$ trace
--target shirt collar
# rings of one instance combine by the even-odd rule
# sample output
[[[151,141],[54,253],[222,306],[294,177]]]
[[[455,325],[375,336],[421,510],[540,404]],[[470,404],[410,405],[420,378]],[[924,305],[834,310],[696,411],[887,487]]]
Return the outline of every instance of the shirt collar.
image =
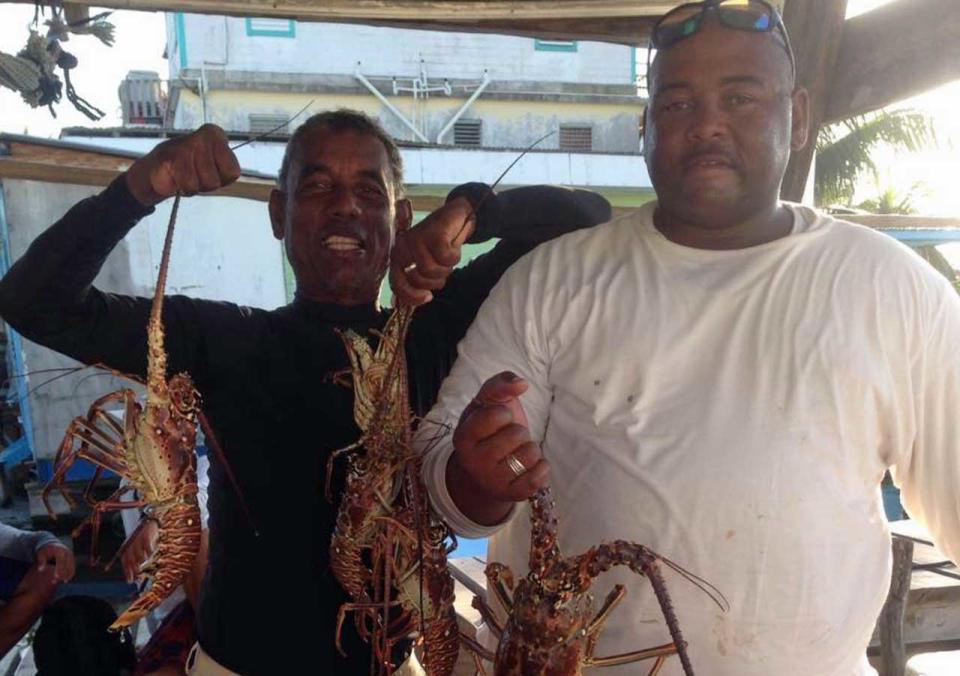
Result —
[[[377,301],[355,305],[344,305],[333,303],[326,303],[314,301],[306,298],[297,293],[293,301],[292,306],[297,313],[310,318],[331,323],[347,323],[369,321],[374,320],[381,315],[382,311]]]

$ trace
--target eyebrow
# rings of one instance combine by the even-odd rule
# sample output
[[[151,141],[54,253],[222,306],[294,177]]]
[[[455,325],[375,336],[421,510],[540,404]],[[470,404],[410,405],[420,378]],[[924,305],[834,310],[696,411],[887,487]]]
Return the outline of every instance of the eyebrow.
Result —
[[[720,85],[743,84],[748,84],[763,87],[768,85],[763,79],[755,76],[743,74],[744,75],[732,75],[721,78]],[[693,88],[692,83],[685,81],[678,81],[674,82],[669,82],[657,88],[653,93],[654,96],[662,94],[666,92]]]
[[[330,167],[320,162],[305,164],[301,169],[298,176],[298,180],[302,180],[306,177],[316,173],[331,173]],[[388,189],[382,176],[380,171],[372,169],[363,169],[358,172],[360,176],[372,180],[384,189]]]
[[[763,79],[750,75],[735,75],[722,78],[721,83],[722,85],[733,84],[749,84],[763,87],[768,84]]]

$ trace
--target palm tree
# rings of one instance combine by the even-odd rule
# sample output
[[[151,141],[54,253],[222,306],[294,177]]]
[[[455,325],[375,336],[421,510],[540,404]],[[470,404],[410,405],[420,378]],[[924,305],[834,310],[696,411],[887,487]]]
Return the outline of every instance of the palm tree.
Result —
[[[890,112],[881,111],[848,119],[822,128],[817,140],[815,174],[815,201],[818,206],[849,205],[854,195],[859,178],[867,171],[877,174],[877,168],[871,157],[872,152],[878,145],[883,144],[913,152],[936,146],[936,138],[931,117],[911,109]]]
[[[922,182],[914,183],[907,191],[902,192],[889,183],[884,187],[877,181],[879,192],[876,197],[865,200],[856,206],[857,209],[874,214],[887,215],[912,215],[918,213],[918,209],[915,205],[916,198],[928,195],[929,191]]]

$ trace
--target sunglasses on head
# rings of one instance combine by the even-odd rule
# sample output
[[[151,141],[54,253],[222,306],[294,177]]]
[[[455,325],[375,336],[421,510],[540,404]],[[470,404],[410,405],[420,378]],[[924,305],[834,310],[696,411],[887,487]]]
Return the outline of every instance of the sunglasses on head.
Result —
[[[783,40],[783,45],[790,59],[793,74],[796,75],[796,62],[793,50],[781,16],[775,7],[763,0],[706,0],[682,5],[672,10],[659,19],[655,25],[651,34],[648,52],[647,71],[649,75],[652,51],[668,48],[697,33],[703,25],[707,12],[713,12],[721,25],[730,29],[758,33],[778,31]]]

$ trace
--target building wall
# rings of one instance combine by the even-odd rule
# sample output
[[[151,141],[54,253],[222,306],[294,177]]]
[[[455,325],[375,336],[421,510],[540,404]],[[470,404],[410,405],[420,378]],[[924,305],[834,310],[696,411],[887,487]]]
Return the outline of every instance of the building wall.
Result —
[[[560,125],[590,126],[593,130],[593,150],[597,152],[639,152],[639,129],[642,112],[638,101],[613,104],[582,102],[560,102],[484,99],[481,95],[459,119],[482,119],[482,146],[490,148],[524,148],[547,132],[559,130]],[[284,94],[240,90],[224,91],[213,90],[206,96],[206,120],[229,130],[243,131],[248,129],[250,114],[273,114],[288,119],[309,103],[311,108],[297,120],[301,121],[310,113],[344,107],[362,111],[378,119],[394,138],[413,141],[420,140],[396,114],[371,95],[294,93]],[[453,144],[452,129],[442,137],[438,136],[464,103],[465,98],[436,97],[416,103],[409,95],[388,98],[404,117],[418,128],[430,142]],[[181,129],[195,129],[204,122],[204,107],[199,96],[187,91],[181,91],[174,126]],[[536,146],[544,150],[559,148],[559,133],[554,134]]]
[[[412,78],[418,77],[422,66],[430,78],[480,78],[486,68],[493,79],[538,82],[578,82],[594,84],[633,84],[633,51],[631,47],[595,42],[576,42],[574,51],[557,51],[538,47],[535,39],[509,36],[413,30],[341,24],[279,22],[278,26],[291,26],[289,36],[251,35],[251,24],[244,18],[168,14],[169,55],[172,69],[224,65],[234,70],[323,73],[352,75],[358,64],[366,75]]]
[[[617,205],[630,205],[650,199],[651,183],[643,158],[637,155],[544,151],[539,148],[530,152],[510,170],[503,182],[504,186],[551,184],[574,186],[597,190]],[[402,147],[400,151],[404,162],[406,185],[421,194],[444,195],[447,189],[464,182],[475,181],[493,182],[518,156],[519,151],[478,148],[433,147]],[[286,142],[256,141],[238,149],[236,153],[243,168],[270,174],[278,173]],[[90,145],[142,152],[148,152],[161,139],[80,136],[76,135],[64,139]]]
[[[182,202],[171,255],[167,293],[231,301],[250,306],[272,308],[286,303],[281,245],[273,238],[264,203],[223,197],[188,198]],[[48,376],[39,373],[30,378],[29,386],[37,389],[30,395],[34,434],[34,451],[37,459],[52,459],[71,419],[85,413],[92,400],[121,386],[121,381],[108,377],[89,377],[89,370],[37,388]],[[97,192],[97,188],[5,179],[2,183],[11,259],[18,259],[37,235],[62,216],[74,203]],[[94,284],[105,291],[146,296],[152,295],[170,209],[169,200],[129,233],[111,253]],[[24,339],[24,364],[27,372],[77,365],[74,361]]]

